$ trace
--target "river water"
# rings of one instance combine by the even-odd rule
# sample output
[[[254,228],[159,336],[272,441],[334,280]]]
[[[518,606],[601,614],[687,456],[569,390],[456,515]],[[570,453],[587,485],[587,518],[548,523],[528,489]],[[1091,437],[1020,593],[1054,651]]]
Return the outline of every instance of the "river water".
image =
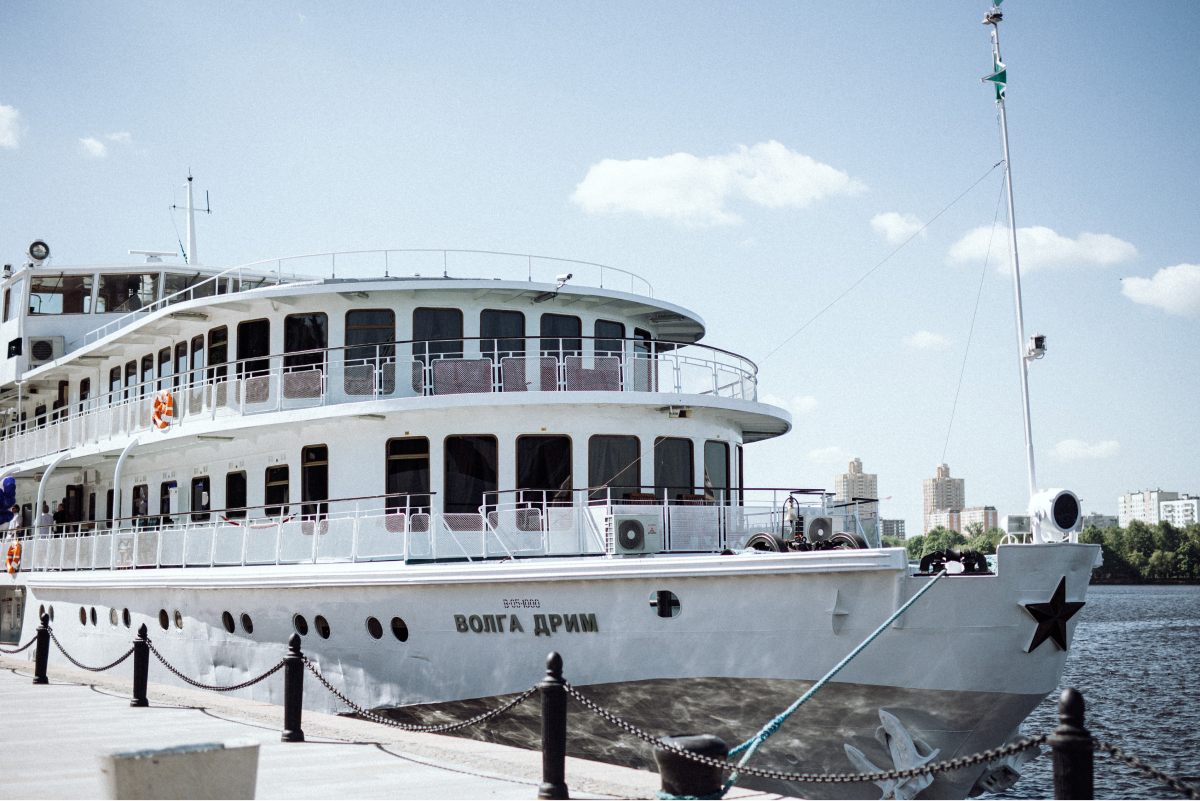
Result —
[[[1086,698],[1086,726],[1100,738],[1189,783],[1200,781],[1200,586],[1090,586],[1086,605],[1080,613],[1063,674],[1062,687],[1075,686]],[[1180,798],[1176,792],[1102,755],[1095,755],[1095,798]],[[1053,798],[1052,763],[1048,752],[1025,766],[1022,779],[1000,798]],[[1057,692],[1037,707],[1021,729],[1028,734],[1049,732],[1057,722]]]

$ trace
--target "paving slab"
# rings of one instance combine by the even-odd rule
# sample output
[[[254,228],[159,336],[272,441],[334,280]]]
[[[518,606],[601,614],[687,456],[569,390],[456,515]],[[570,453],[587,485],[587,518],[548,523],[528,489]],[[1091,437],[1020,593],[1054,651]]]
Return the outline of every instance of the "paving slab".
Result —
[[[48,668],[49,685],[32,685],[33,664],[23,659],[0,656],[0,708],[5,712],[0,730],[0,756],[6,768],[0,774],[0,798],[101,798],[104,794],[98,759],[104,753],[251,738],[261,743],[256,797],[263,799],[410,799],[535,799],[541,775],[541,752],[448,736],[404,731],[355,718],[304,712],[305,743],[281,743],[283,709],[279,706],[205,691],[149,683],[147,708],[131,708],[129,679],[56,666]],[[572,798],[654,798],[660,783],[655,773],[568,757],[565,774]],[[780,799],[774,795],[733,789],[728,798]]]

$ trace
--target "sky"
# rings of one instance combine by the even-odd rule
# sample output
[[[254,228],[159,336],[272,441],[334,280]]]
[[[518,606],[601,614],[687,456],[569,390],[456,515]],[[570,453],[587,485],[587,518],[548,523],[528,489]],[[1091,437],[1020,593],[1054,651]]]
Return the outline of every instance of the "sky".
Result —
[[[878,476],[883,514],[921,532],[921,483],[944,460],[966,483],[966,503],[1021,514],[1028,495],[1002,165],[993,91],[978,80],[993,70],[985,1],[917,4],[782,2],[741,3],[239,3],[3,4],[0,8],[0,259],[19,263],[30,240],[45,238],[58,264],[123,262],[129,249],[176,249],[184,217],[170,210],[190,169],[214,211],[196,223],[202,263],[229,266],[290,254],[373,248],[447,247],[535,253],[609,264],[644,276],[660,297],[699,312],[708,325],[705,341],[758,362],[761,396],[793,413],[794,432],[747,449],[748,485],[828,487],[854,456]],[[1200,494],[1200,91],[1192,74],[1200,44],[1190,3],[1062,4],[1007,0],[999,33],[1008,75],[1008,117],[1026,332],[1047,335],[1048,353],[1029,367],[1038,486],[1075,489],[1087,510],[1115,514],[1117,495],[1150,487]]]

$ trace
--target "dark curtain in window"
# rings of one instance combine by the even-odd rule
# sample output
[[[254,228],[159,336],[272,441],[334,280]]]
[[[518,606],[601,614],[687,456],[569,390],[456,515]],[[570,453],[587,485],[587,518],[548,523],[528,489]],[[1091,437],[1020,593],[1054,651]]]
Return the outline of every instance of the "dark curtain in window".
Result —
[[[285,318],[285,336],[284,349],[286,353],[296,353],[302,351],[324,350],[327,346],[327,315],[322,313],[291,315]],[[285,367],[300,368],[311,365],[321,365],[324,361],[324,354],[319,352],[290,356],[286,356],[284,361]]]
[[[625,334],[625,328],[623,324],[598,319],[595,324],[595,347],[596,355],[621,356],[623,349],[623,341]]]
[[[456,436],[445,439],[445,482],[444,513],[476,513],[485,501],[485,493],[494,493],[497,489],[498,446],[496,438],[489,436]]]
[[[324,446],[313,446],[302,449],[302,501],[324,501],[328,499],[328,448]],[[308,515],[328,512],[328,503],[309,503],[302,506],[302,513]]]
[[[269,370],[269,359],[260,357],[268,357],[270,353],[270,320],[255,320],[239,323],[237,330],[237,346],[238,374],[250,377],[266,374]]]
[[[395,348],[392,344],[378,345],[376,343],[391,343],[395,341],[395,313],[390,310],[355,310],[347,313],[345,339],[347,347],[346,358],[348,362],[359,362],[380,358],[389,359],[394,356]]]
[[[227,473],[226,480],[226,517],[233,519],[241,519],[246,517],[247,513],[244,508],[247,504],[247,477],[244,471]]]
[[[639,458],[640,444],[638,438],[631,436],[608,436],[596,435],[589,440],[589,487],[594,488],[590,495],[593,500],[602,500],[609,496],[616,500],[627,498],[630,493],[640,492],[640,462]]]
[[[560,357],[564,355],[580,355],[582,351],[582,326],[580,317],[547,313],[540,316],[540,334],[542,338],[540,349],[543,355],[552,355]]]
[[[524,436],[517,439],[517,489],[544,490],[549,492],[531,492],[522,494],[522,501],[539,502],[544,499],[556,503],[567,503],[571,502],[572,474],[572,449],[570,437],[562,436]]]
[[[429,507],[430,502],[429,496],[430,470],[429,444],[426,438],[392,439],[387,446],[387,505],[389,509],[413,509]]]
[[[480,322],[481,353],[495,362],[507,357],[523,357],[525,353],[525,322],[523,313],[515,311],[485,310],[481,312]]]
[[[413,314],[413,352],[415,357],[426,363],[432,358],[463,358],[463,344],[461,340],[463,329],[462,312],[457,309],[443,309],[417,308]],[[427,341],[428,340],[447,340],[445,341]]]
[[[680,499],[683,494],[694,494],[693,465],[693,447],[690,439],[676,438],[658,438],[655,443],[654,451],[655,459],[655,483],[656,495],[660,498],[664,497],[674,500]]]

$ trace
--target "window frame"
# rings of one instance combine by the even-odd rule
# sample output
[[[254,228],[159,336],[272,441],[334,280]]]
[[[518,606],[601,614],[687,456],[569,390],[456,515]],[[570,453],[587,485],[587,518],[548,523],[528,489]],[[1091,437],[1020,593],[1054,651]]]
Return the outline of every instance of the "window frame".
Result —
[[[563,506],[572,505],[574,490],[574,441],[570,435],[563,434],[539,433],[518,435],[515,440],[513,457],[514,461],[515,490],[532,490],[533,494],[528,498],[524,498],[522,492],[518,492],[517,503],[540,503],[544,501],[546,505]],[[520,478],[521,468],[521,441],[534,439],[557,439],[566,440],[568,451],[567,465],[568,469],[568,488],[522,486]]]
[[[500,465],[499,440],[497,435],[488,433],[480,434],[454,434],[445,436],[442,443],[443,486],[442,510],[443,514],[478,514],[479,508],[489,506],[488,495],[496,495],[499,487],[499,481]],[[495,486],[490,490],[486,488],[481,491],[481,502],[469,511],[448,511],[448,506],[452,503],[451,499],[449,478],[450,454],[449,441],[453,439],[482,439],[491,440],[495,447],[495,456],[494,467],[496,475],[493,482]]]
[[[588,477],[589,501],[602,500],[611,494],[605,491],[601,482],[597,481],[593,473],[593,443],[597,438],[612,439],[632,439],[635,447],[635,458],[633,462],[635,475],[633,483],[623,483],[615,485],[615,489],[628,489],[640,493],[642,489],[642,480],[641,461],[643,457],[640,437],[630,434],[593,434],[588,439]],[[624,496],[614,499],[620,503]],[[621,468],[618,474],[629,468]]]
[[[385,443],[385,505],[388,510],[398,510],[402,508],[408,511],[419,509],[428,509],[431,505],[432,459],[430,438],[422,436],[390,437]],[[391,461],[402,461],[415,460],[425,458],[425,493],[392,493],[390,482],[392,474]],[[415,454],[405,454],[393,456],[391,453],[392,443],[402,441],[425,441],[425,452],[423,456]],[[402,507],[398,500],[403,498],[407,499]],[[424,503],[413,503],[423,499]]]

